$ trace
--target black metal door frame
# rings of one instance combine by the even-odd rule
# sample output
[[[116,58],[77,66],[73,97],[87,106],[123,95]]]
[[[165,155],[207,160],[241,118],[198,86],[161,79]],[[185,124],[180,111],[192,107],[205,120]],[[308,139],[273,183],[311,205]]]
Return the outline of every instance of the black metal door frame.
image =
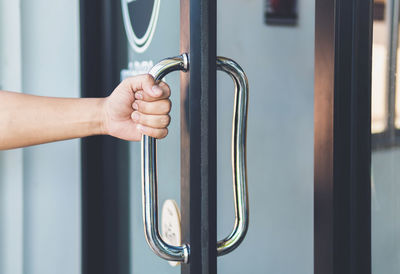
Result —
[[[181,267],[181,274],[206,274],[217,273],[217,259],[216,244],[217,224],[216,207],[217,191],[216,182],[217,178],[216,133],[217,127],[216,112],[216,1],[210,0],[181,0],[181,53],[188,52],[190,60],[189,74],[181,74],[181,203],[183,242],[190,243],[190,263]]]
[[[370,176],[371,148],[371,71],[372,39],[372,0],[316,0],[315,41],[315,108],[314,207],[314,274],[371,274],[371,180]]]
[[[81,173],[82,247],[82,273],[89,274],[130,274],[130,246],[129,183],[129,147],[128,142],[107,136],[95,136],[82,139],[81,144]],[[127,57],[127,41],[124,30],[122,16],[121,1],[99,0],[101,1],[80,0],[81,78],[81,91],[82,97],[104,97],[109,95],[120,82],[120,70],[126,67]]]

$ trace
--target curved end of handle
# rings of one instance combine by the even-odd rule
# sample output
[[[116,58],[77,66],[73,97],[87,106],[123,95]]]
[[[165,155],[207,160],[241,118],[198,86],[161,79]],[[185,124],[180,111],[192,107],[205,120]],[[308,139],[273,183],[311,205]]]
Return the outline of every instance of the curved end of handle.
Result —
[[[182,67],[182,71],[187,72],[189,69],[189,55],[187,53],[183,53],[181,56],[183,65]]]
[[[188,244],[183,244],[179,246],[173,246],[166,243],[160,236],[156,231],[149,231],[145,230],[145,237],[148,244],[150,248],[155,254],[164,259],[168,261],[178,262],[187,264],[189,263],[190,253],[190,248]]]
[[[183,260],[182,262],[186,264],[190,263],[189,262],[189,261],[190,255],[189,257],[190,251],[190,246],[187,244],[183,244]]]
[[[236,223],[234,228],[230,235],[222,240],[217,242],[217,256],[222,256],[227,254],[231,252],[237,248],[242,242],[244,239],[247,233],[248,229],[248,217],[247,219],[242,221],[238,224]]]

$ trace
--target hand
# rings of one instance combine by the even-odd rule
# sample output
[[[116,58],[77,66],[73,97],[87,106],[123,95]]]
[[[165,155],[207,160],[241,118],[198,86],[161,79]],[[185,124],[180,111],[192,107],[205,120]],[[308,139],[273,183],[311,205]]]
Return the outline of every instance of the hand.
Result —
[[[170,95],[170,88],[166,83],[162,82],[156,84],[152,76],[150,74],[127,78],[117,86],[111,95],[105,99],[104,106],[104,130],[106,134],[122,139],[132,141],[137,141],[141,140],[142,134],[160,139],[166,137],[168,133],[168,126],[170,122],[170,116],[168,115],[171,109],[171,101],[168,99]]]

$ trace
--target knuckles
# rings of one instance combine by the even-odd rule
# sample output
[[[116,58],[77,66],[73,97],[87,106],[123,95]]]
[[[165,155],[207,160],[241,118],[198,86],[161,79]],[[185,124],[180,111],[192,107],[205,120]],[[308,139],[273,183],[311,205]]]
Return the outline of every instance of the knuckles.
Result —
[[[167,97],[168,95],[168,98],[171,94],[171,91],[169,86],[168,84],[164,82],[160,82],[159,85],[164,91]]]
[[[166,127],[169,126],[170,122],[170,116],[168,115],[163,115],[159,118],[158,125],[158,126],[162,127]]]
[[[145,74],[143,79],[145,80],[143,81],[150,82],[154,82],[154,78],[149,74]]]
[[[168,134],[168,129],[164,129],[160,131],[158,135],[159,136],[155,138],[161,139],[165,138]]]
[[[165,127],[169,126],[170,125],[171,117],[169,115],[165,115],[167,116],[163,117],[162,122]]]
[[[172,105],[172,102],[169,100],[165,100],[163,105],[162,108],[163,112],[165,113],[169,113],[171,109]]]
[[[148,102],[136,100],[135,102],[137,105],[138,110],[147,114],[156,114],[154,115],[161,114],[167,114],[171,111],[172,104],[170,100],[159,100],[161,101]]]

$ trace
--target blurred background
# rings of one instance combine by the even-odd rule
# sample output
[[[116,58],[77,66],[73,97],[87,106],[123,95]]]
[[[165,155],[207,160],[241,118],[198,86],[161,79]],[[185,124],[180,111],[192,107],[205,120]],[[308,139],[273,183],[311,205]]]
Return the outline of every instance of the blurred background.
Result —
[[[400,151],[399,147],[400,141],[400,79],[398,75],[400,62],[399,39],[399,1],[393,0],[375,0],[374,5],[372,77],[372,124],[371,128],[372,136],[372,234],[372,267],[373,273],[399,273],[400,269],[400,202],[399,198],[400,188],[400,172],[399,168],[400,158]]]
[[[306,274],[313,273],[313,200],[314,26],[315,14],[314,1],[285,1],[291,5],[281,13],[275,1],[249,0],[219,0],[217,19],[217,53],[235,60],[241,65],[249,78],[250,94],[248,125],[248,174],[251,222],[247,237],[241,246],[231,254],[218,259],[219,273],[259,273]],[[0,152],[0,274],[82,274],[82,225],[86,218],[82,211],[86,196],[82,194],[81,140],[72,140],[26,148]],[[0,0],[0,89],[39,95],[63,97],[79,97],[88,92],[81,89],[82,36],[90,40],[90,34],[81,34],[82,19],[79,0]],[[400,81],[397,77],[399,54],[399,0],[374,0],[372,95],[372,121],[371,130],[373,142],[372,165],[372,244],[373,274],[400,274],[400,184],[399,180],[400,144],[400,97],[398,93]],[[121,78],[145,72],[160,59],[179,54],[180,41],[179,0],[161,1],[154,33],[144,51],[138,51],[129,39],[126,22],[135,10],[127,9],[123,41],[126,45],[126,52],[117,52],[124,57],[122,68],[114,70]],[[180,273],[180,267],[172,267],[154,255],[145,243],[141,213],[140,144],[132,142],[129,146],[128,188],[127,217],[128,235],[122,239],[128,243],[129,267],[117,273],[143,274],[148,273]],[[218,73],[218,238],[222,238],[230,232],[234,218],[230,149],[231,124],[233,107],[233,84],[225,74]],[[172,88],[172,120],[169,136],[159,144],[159,196],[160,206],[167,199],[175,199],[179,205],[180,189],[179,73],[167,75],[166,81]],[[141,4],[145,0],[128,1],[122,0],[118,19],[123,28],[123,5]],[[101,94],[108,94],[113,90],[102,90]],[[99,25],[99,33],[107,26]]]

